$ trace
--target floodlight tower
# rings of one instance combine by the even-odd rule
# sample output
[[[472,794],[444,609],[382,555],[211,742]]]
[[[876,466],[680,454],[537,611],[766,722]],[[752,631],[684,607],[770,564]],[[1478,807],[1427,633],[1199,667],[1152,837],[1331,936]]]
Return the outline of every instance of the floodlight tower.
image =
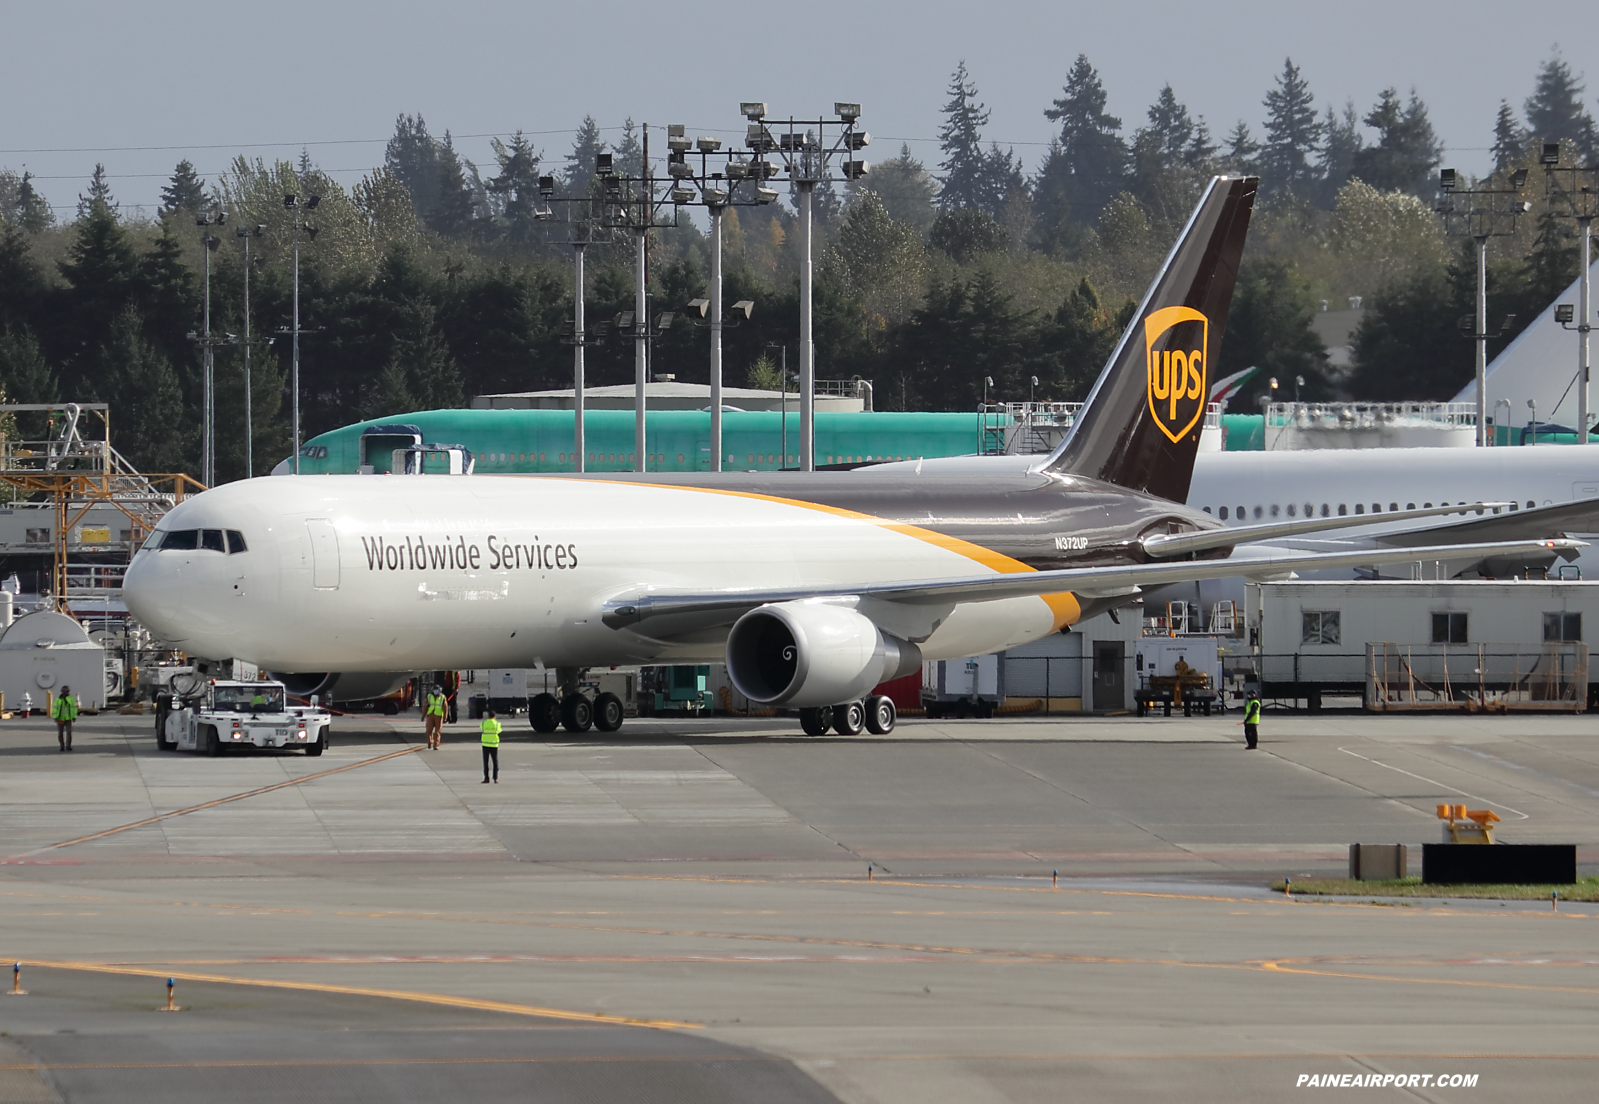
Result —
[[[225,210],[217,210],[211,213],[197,215],[196,222],[203,230],[201,239],[204,261],[202,330],[197,339],[202,347],[202,439],[201,480],[208,487],[215,486],[215,399],[214,376],[214,340],[211,332],[210,309],[211,255],[222,241],[208,230],[211,225],[222,226],[229,216]]]
[[[1486,351],[1487,341],[1509,329],[1514,317],[1509,315],[1499,333],[1490,333],[1487,328],[1486,268],[1488,240],[1513,234],[1517,217],[1531,210],[1531,204],[1518,198],[1528,178],[1527,169],[1518,169],[1510,176],[1510,188],[1477,187],[1463,188],[1456,170],[1446,168],[1440,171],[1440,199],[1435,210],[1444,217],[1446,230],[1451,229],[1455,219],[1463,219],[1465,230],[1476,244],[1477,274],[1476,313],[1474,326],[1469,335],[1476,342],[1476,445],[1481,448],[1487,444]],[[1457,207],[1456,198],[1468,200],[1464,211]],[[1507,206],[1500,198],[1512,197]]]
[[[1590,356],[1590,334],[1592,327],[1591,275],[1593,222],[1599,211],[1599,166],[1560,166],[1561,143],[1543,143],[1540,162],[1545,171],[1546,195],[1550,200],[1559,199],[1568,213],[1556,217],[1574,218],[1579,227],[1581,241],[1579,298],[1574,326],[1570,304],[1556,306],[1556,320],[1565,328],[1578,332],[1578,370],[1577,377],[1579,444],[1589,444]]]
[[[700,135],[691,145],[683,125],[675,124],[668,126],[669,161],[667,166],[673,185],[669,198],[679,207],[700,202],[708,211],[711,233],[710,300],[693,300],[687,312],[703,318],[708,312],[711,335],[709,386],[710,394],[712,471],[723,470],[723,345],[724,314],[723,301],[723,217],[730,206],[747,205],[734,200],[740,182],[755,180],[755,205],[767,205],[778,197],[776,191],[763,184],[758,164],[772,170],[771,164],[743,159],[723,150],[720,138]],[[746,300],[734,304],[733,311],[748,319],[754,303]],[[711,158],[723,158],[720,171],[712,171]],[[689,160],[692,150],[699,154],[698,172]]]
[[[302,211],[315,211],[321,200],[321,195],[308,196],[304,204],[300,204],[297,194],[285,194],[284,207],[294,212],[295,220],[293,243],[293,288],[291,336],[292,340],[291,365],[291,410],[292,444],[291,472],[298,476],[301,446],[299,339],[301,334],[299,281],[300,263],[300,238],[303,229],[309,241],[313,241],[318,231],[316,226],[303,223]]]
[[[244,316],[243,363],[245,410],[245,430],[246,478],[253,478],[253,434],[251,366],[250,269],[251,265],[250,244],[252,237],[261,237],[267,229],[266,224],[258,224],[252,228],[239,226],[235,232],[237,237],[242,240],[244,248],[243,285],[243,312]]]
[[[795,191],[800,233],[800,362],[801,470],[815,470],[814,435],[815,363],[813,332],[813,262],[812,235],[814,190],[828,175],[831,158],[843,154],[842,174],[845,180],[855,180],[869,172],[869,163],[848,158],[870,142],[870,135],[854,127],[861,113],[859,104],[838,102],[834,106],[835,120],[788,120],[786,132],[775,136],[766,124],[767,104],[758,102],[741,103],[741,112],[748,121],[746,145],[758,155],[775,151],[784,164]],[[838,136],[828,145],[827,128],[835,128]]]

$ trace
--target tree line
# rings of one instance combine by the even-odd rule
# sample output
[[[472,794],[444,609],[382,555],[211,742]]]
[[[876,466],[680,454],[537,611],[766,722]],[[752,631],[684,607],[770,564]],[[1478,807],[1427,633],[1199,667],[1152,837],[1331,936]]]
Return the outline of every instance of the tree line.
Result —
[[[1455,324],[1470,308],[1475,264],[1433,211],[1443,150],[1418,92],[1386,89],[1367,111],[1319,103],[1291,58],[1263,95],[1259,135],[1242,119],[1220,137],[1166,85],[1134,128],[1107,113],[1108,94],[1088,57],[1078,56],[1043,114],[1060,128],[1036,167],[985,136],[992,116],[964,62],[952,74],[942,110],[938,163],[928,167],[902,145],[862,179],[817,189],[815,320],[819,376],[873,378],[879,408],[969,409],[988,392],[1000,398],[1079,399],[1085,394],[1207,179],[1216,172],[1260,174],[1263,188],[1217,374],[1255,365],[1280,378],[1306,377],[1305,398],[1446,399],[1471,376],[1471,351]],[[586,118],[565,154],[550,156],[521,132],[493,143],[493,165],[474,165],[419,115],[399,115],[381,167],[346,189],[303,154],[296,164],[239,157],[209,181],[187,159],[176,166],[154,215],[122,211],[104,166],[97,166],[70,219],[57,219],[27,174],[0,168],[0,384],[11,401],[102,400],[112,403],[116,446],[145,471],[195,470],[199,448],[201,276],[209,253],[219,412],[219,478],[244,475],[243,293],[248,239],[254,452],[266,467],[289,452],[287,380],[295,219],[283,196],[321,197],[314,212],[300,208],[302,409],[306,437],[361,418],[461,404],[474,394],[570,386],[571,227],[549,219],[538,178],[551,175],[561,196],[599,195],[595,156],[608,152],[623,176],[643,170],[642,128],[629,121],[615,134]],[[1576,275],[1574,228],[1546,194],[1537,156],[1543,142],[1561,141],[1566,163],[1593,164],[1599,145],[1582,80],[1557,53],[1539,67],[1520,114],[1504,100],[1492,125],[1494,182],[1526,167],[1532,212],[1492,245],[1489,274],[1492,315],[1517,314],[1501,346]],[[724,335],[727,383],[784,386],[779,365],[797,369],[798,267],[793,209],[785,203],[732,207],[723,222],[727,298],[754,300],[754,316]],[[682,217],[648,237],[651,311],[678,315],[652,342],[652,372],[705,380],[708,336],[681,309],[704,292],[709,242],[691,219]],[[606,322],[633,307],[632,242],[601,237],[588,247],[585,302],[600,339],[586,354],[591,385],[632,380],[633,341]],[[1312,322],[1323,301],[1336,308],[1358,294],[1366,304],[1350,367],[1333,367]],[[196,225],[223,210],[227,224]]]

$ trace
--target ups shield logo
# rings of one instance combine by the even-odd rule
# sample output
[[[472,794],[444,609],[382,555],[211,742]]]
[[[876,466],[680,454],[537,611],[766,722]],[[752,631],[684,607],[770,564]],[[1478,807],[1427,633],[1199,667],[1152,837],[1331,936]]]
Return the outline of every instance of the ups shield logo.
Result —
[[[1179,443],[1200,421],[1208,403],[1208,319],[1203,313],[1185,306],[1172,306],[1155,311],[1144,320],[1149,407],[1160,430],[1174,443]]]

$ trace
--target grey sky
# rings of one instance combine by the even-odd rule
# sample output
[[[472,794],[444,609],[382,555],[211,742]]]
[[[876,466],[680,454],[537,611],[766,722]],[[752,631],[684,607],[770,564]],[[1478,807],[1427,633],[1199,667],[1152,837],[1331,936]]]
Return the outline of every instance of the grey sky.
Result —
[[[471,0],[432,4],[286,0],[250,6],[153,0],[137,5],[88,0],[70,5],[6,3],[0,52],[0,166],[33,171],[52,203],[71,206],[97,160],[104,161],[123,206],[155,204],[164,178],[184,155],[210,178],[235,154],[290,157],[309,146],[313,158],[347,185],[378,163],[398,112],[422,112],[436,135],[450,128],[465,156],[491,167],[487,136],[524,128],[557,160],[585,112],[612,129],[629,116],[653,125],[684,121],[693,133],[741,134],[740,99],[765,99],[775,115],[825,113],[836,99],[862,102],[874,160],[895,155],[902,138],[930,165],[938,159],[935,137],[950,73],[963,57],[994,115],[986,136],[1014,147],[1032,171],[1053,131],[1042,115],[1080,51],[1101,71],[1114,113],[1131,130],[1165,82],[1220,135],[1243,117],[1259,135],[1262,98],[1288,55],[1294,57],[1322,106],[1352,97],[1362,115],[1385,86],[1417,87],[1456,166],[1475,171],[1485,167],[1495,111],[1502,96],[1520,110],[1537,66],[1562,39],[1574,70],[1591,69],[1590,111],[1599,92],[1599,72],[1580,51],[1592,23],[1592,4],[1555,0],[1530,8],[1471,2],[1445,6],[1359,0],[1312,4],[1236,0],[1138,3],[813,1],[806,4],[564,4]],[[104,147],[187,147],[125,151]]]

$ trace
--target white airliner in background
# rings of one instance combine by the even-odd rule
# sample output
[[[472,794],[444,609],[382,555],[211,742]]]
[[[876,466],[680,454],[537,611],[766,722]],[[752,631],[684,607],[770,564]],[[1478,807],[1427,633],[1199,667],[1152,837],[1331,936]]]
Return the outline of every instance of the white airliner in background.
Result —
[[[156,636],[202,658],[239,658],[322,685],[350,674],[489,667],[555,667],[565,699],[531,703],[535,730],[620,725],[621,702],[578,692],[581,669],[591,666],[725,662],[734,685],[754,703],[797,707],[805,732],[886,730],[894,724],[893,703],[871,689],[930,660],[1010,649],[1124,602],[1141,587],[1227,576],[1380,565],[1441,553],[1531,561],[1569,551],[1569,542],[1541,540],[1524,530],[1438,548],[1361,547],[1332,553],[1272,550],[1259,544],[1366,522],[1352,516],[1276,517],[1238,527],[1186,505],[1213,362],[1225,325],[1257,181],[1219,178],[1212,182],[1102,373],[1066,440],[1047,461],[1022,469],[911,475],[898,471],[495,476],[313,476],[268,478],[223,485],[186,501],[167,514],[125,574],[127,606]],[[1383,519],[1401,524],[1449,510],[1419,506]]]

